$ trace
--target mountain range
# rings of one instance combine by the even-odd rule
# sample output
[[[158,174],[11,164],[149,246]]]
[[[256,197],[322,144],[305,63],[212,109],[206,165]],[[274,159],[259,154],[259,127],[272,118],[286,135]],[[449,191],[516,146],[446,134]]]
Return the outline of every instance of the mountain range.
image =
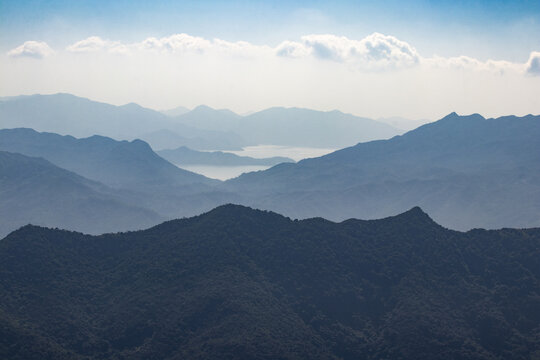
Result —
[[[138,138],[144,138],[162,130],[170,133],[178,140],[174,147],[185,145],[197,148],[198,141],[202,142],[202,147],[212,144],[219,148],[238,149],[248,144],[236,134],[191,128],[175,121],[160,112],[145,108],[133,103],[119,106],[98,102],[68,94],[56,94],[52,95],[42,95],[20,96],[0,99],[0,128],[31,128],[38,131],[51,132],[78,137],[89,137],[95,135],[100,135],[121,140],[132,140]],[[161,148],[158,137],[154,145],[157,149]]]
[[[21,154],[32,157],[41,157],[58,167],[77,174],[100,185],[104,188],[109,188],[112,199],[119,199],[124,203],[145,209],[155,215],[140,223],[147,225],[155,225],[160,220],[194,215],[211,209],[218,204],[237,201],[236,196],[223,190],[218,190],[214,187],[219,181],[181,169],[162,158],[153,151],[148,144],[141,140],[127,141],[119,141],[101,136],[94,136],[80,139],[70,136],[64,136],[52,133],[38,132],[31,129],[0,129],[0,150]],[[90,229],[108,229],[123,230],[140,228],[138,222],[133,221],[134,227],[112,227],[106,226],[112,218],[101,224],[102,217],[87,217],[84,212],[74,211],[72,217],[79,217],[78,224],[86,223],[83,227],[74,226],[75,221],[57,222],[40,222],[40,224],[82,231]],[[48,202],[45,197],[40,207],[55,213],[61,205],[56,202]],[[16,182],[17,172],[6,171],[1,175],[10,182]],[[23,193],[16,193],[9,196],[21,196],[20,204],[23,208],[27,196]],[[4,218],[5,223],[11,221],[11,215]],[[119,211],[116,217],[128,216]],[[25,223],[31,222],[33,218],[28,217]],[[12,168],[16,169],[15,163]]]
[[[169,188],[197,183],[210,184],[216,182],[200,175],[178,168],[156,154],[146,142],[140,140],[128,141],[119,141],[106,137],[94,135],[93,137],[78,139],[72,136],[63,136],[52,133],[38,132],[32,129],[19,128],[0,130],[0,150],[20,153],[28,156],[43,157],[58,166],[79,174],[89,179],[101,182],[109,186],[144,191],[165,187]]]
[[[100,136],[79,139],[69,136],[36,132],[30,129],[0,130],[0,150],[42,157],[57,166],[116,190],[123,202],[153,212],[166,219],[195,215],[225,203],[234,203],[275,211],[294,218],[322,217],[336,221],[357,217],[371,219],[397,214],[419,205],[443,226],[458,230],[477,228],[528,227],[540,226],[540,141],[540,116],[509,116],[487,119],[477,114],[462,116],[452,113],[442,119],[389,139],[363,142],[318,158],[307,159],[294,163],[281,163],[267,170],[249,173],[225,182],[216,181],[178,168],[159,156],[143,140],[119,141]],[[221,109],[218,113],[240,123],[247,118]],[[212,109],[200,107],[191,112],[216,114]],[[20,98],[1,100],[0,105]],[[179,124],[190,128],[195,122],[191,124]],[[171,121],[180,121],[176,118],[167,118]]]
[[[440,223],[454,229],[517,227],[540,226],[540,116],[529,115],[522,117],[509,116],[492,119],[486,119],[479,115],[461,116],[453,113],[440,120],[391,139],[361,143],[318,158],[306,159],[294,164],[281,164],[267,170],[245,174],[221,185],[224,190],[243,193],[245,204],[282,213],[297,218],[320,216],[334,220],[341,220],[352,217],[377,218],[402,212],[413,206],[420,205]]]
[[[172,117],[181,115],[186,113],[190,111],[191,110],[183,106],[179,106],[171,109],[163,110],[160,111],[160,112],[168,116]]]
[[[334,148],[340,148],[371,140],[389,138],[403,132],[387,124],[373,120],[343,113],[337,110],[325,112],[299,108],[289,108],[277,107],[264,110],[245,116],[238,115],[228,110],[215,110],[205,106],[199,106],[191,111],[176,117],[176,121],[188,126],[201,129],[235,133],[248,140],[255,145],[262,144],[309,147]]]
[[[342,113],[338,111],[326,112],[293,108],[274,108],[261,111],[244,117],[227,110],[216,110],[206,106],[200,106],[184,114],[174,117],[131,103],[123,106],[118,106],[97,102],[67,94],[21,96],[0,99],[0,128],[30,128],[40,131],[83,137],[100,135],[122,140],[132,140],[137,138],[147,141],[155,150],[170,149],[186,146],[196,150],[237,150],[245,146],[267,144],[279,145],[338,148],[353,145],[357,142],[390,137],[403,132],[387,124]]]
[[[19,154],[0,151],[0,238],[22,226],[30,223],[38,225],[68,229],[76,229],[87,233],[96,234],[107,232],[131,230],[145,228],[164,220],[165,218],[152,211],[135,204],[127,202],[124,196],[120,195],[117,191],[97,182],[86,179],[79,175],[56,166],[41,158],[29,157]]]
[[[418,207],[397,216],[373,221],[351,220],[335,223],[319,218],[297,221],[276,214],[228,204],[197,217],[167,222],[144,231],[94,236],[27,225],[0,241],[0,357],[8,359],[344,359],[535,359],[540,353],[540,267],[540,229],[456,232],[441,227]]]

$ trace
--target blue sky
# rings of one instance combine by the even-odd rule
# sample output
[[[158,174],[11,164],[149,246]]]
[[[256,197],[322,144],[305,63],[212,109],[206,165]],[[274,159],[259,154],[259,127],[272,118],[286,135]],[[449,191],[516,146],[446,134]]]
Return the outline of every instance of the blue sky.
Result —
[[[259,44],[276,44],[285,39],[294,40],[305,34],[318,33],[331,33],[352,38],[361,38],[375,31],[393,35],[414,44],[419,51],[428,55],[454,56],[467,55],[481,59],[494,58],[516,61],[525,61],[531,51],[540,49],[540,1],[429,1],[425,0],[405,1],[142,1],[57,1],[2,1],[0,3],[0,38],[2,49],[6,50],[30,38],[45,41],[52,45],[66,45],[84,37],[95,35],[114,40],[135,41],[142,37],[153,36],[159,37],[182,32],[207,38],[216,37],[231,41],[244,40]]]

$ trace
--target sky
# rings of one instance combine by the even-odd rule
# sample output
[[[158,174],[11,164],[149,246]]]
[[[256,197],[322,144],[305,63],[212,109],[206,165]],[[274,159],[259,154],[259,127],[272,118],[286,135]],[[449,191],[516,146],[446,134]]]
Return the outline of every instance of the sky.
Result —
[[[274,106],[293,106],[324,110],[337,110],[373,118],[399,116],[411,119],[437,119],[453,111],[463,114],[480,113],[485,116],[540,114],[540,1],[324,1],[8,1],[0,0],[0,96],[64,92],[118,105],[133,102],[154,109],[166,109],[178,106],[194,107],[203,104],[218,108],[228,108],[241,114]]]

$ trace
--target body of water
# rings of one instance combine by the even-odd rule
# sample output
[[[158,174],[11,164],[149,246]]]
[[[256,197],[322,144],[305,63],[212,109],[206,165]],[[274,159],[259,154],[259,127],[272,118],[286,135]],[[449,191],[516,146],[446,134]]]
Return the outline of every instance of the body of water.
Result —
[[[258,145],[256,146],[249,146],[237,151],[225,151],[241,156],[247,156],[257,158],[265,158],[279,156],[288,157],[296,161],[298,161],[307,158],[319,157],[335,151],[337,149],[320,148],[296,147],[273,145]]]
[[[296,147],[272,145],[259,145],[246,147],[238,151],[225,151],[241,156],[247,156],[255,158],[265,158],[278,156],[287,157],[297,161],[307,158],[318,157],[327,154],[337,149]],[[265,170],[270,166],[220,166],[198,165],[176,165],[180,168],[200,174],[213,179],[226,180],[239,176],[244,173],[256,171]]]
[[[222,180],[227,180],[239,176],[244,173],[249,172],[255,171],[264,170],[269,168],[269,166],[220,166],[198,165],[188,165],[184,166],[176,165],[183,169],[203,175],[210,178]]]

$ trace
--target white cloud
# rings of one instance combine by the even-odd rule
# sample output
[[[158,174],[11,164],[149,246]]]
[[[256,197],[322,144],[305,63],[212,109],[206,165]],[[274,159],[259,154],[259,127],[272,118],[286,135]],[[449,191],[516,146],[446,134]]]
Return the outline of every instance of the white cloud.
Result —
[[[296,58],[304,57],[310,54],[309,49],[305,45],[298,42],[290,41],[285,41],[276,47],[275,52],[276,56]]]
[[[180,53],[188,51],[192,51],[200,53],[207,49],[211,46],[211,42],[203,38],[193,36],[183,33],[179,34],[176,34],[158,39],[154,37],[150,37],[139,43],[133,44],[132,46],[141,50],[154,50],[173,53]]]
[[[540,76],[540,52],[531,52],[528,62],[526,64],[526,72],[529,74],[533,75]]]
[[[409,67],[418,64],[420,57],[415,48],[407,43],[392,36],[385,35],[378,33],[374,33],[360,40],[355,40],[328,34],[318,35],[309,35],[301,37],[301,42],[284,42],[277,47],[276,52],[277,56],[296,57],[300,57],[310,55],[316,58],[348,63],[355,64],[361,69],[369,70],[376,69]]]
[[[271,55],[273,51],[269,46],[263,45],[255,45],[248,42],[243,41],[231,42],[219,39],[214,39],[212,43],[212,47],[218,51],[226,53],[232,55],[237,55],[245,57],[253,57],[263,55]]]
[[[254,45],[246,41],[231,42],[219,39],[208,40],[201,37],[192,36],[184,33],[180,33],[158,39],[154,37],[150,37],[139,43],[128,45],[133,48],[140,50],[147,50],[175,54],[193,53],[198,54],[203,54],[209,52],[220,52],[235,56],[252,56],[259,55],[264,52],[269,52],[270,47]]]
[[[422,57],[413,46],[393,36],[375,33],[358,40],[330,34],[308,35],[301,37],[300,41],[284,41],[274,48],[266,45],[257,45],[244,41],[232,42],[216,38],[211,40],[183,33],[160,38],[150,37],[140,42],[125,44],[118,41],[105,40],[97,36],[93,36],[75,43],[65,48],[70,52],[82,53],[103,52],[125,55],[148,51],[163,55],[192,54],[215,56],[224,55],[235,57],[250,58],[257,57],[271,59],[272,57],[298,59],[308,58],[345,64],[350,69],[367,72],[402,69],[423,66],[442,69],[447,68],[496,72],[502,74],[511,71],[521,73],[540,74],[540,53],[532,52],[528,64],[521,64],[498,60],[481,61],[472,57],[462,56],[445,58],[440,56]],[[19,47],[13,51],[23,52]]]
[[[129,52],[129,47],[117,41],[105,40],[97,36],[92,36],[77,42],[67,47],[66,50],[70,52],[77,53],[88,53],[102,51],[108,51],[112,53],[119,54],[125,54]]]
[[[128,54],[147,51],[159,54],[205,54],[211,52],[217,52],[227,54],[233,56],[251,57],[266,54],[271,54],[272,50],[269,46],[264,45],[260,46],[243,41],[231,42],[219,39],[208,40],[203,38],[181,33],[162,38],[150,37],[140,42],[126,44],[116,41],[105,40],[97,36],[93,36],[75,43],[65,48],[70,52],[82,53],[99,52],[107,52],[117,54]]]
[[[97,36],[92,36],[77,42],[67,47],[67,50],[71,52],[92,52],[102,50],[107,47],[107,41],[104,40]]]
[[[54,52],[47,43],[43,42],[33,41],[26,41],[21,45],[13,49],[8,52],[8,56],[13,57],[29,57],[33,58],[40,59],[53,54]]]

